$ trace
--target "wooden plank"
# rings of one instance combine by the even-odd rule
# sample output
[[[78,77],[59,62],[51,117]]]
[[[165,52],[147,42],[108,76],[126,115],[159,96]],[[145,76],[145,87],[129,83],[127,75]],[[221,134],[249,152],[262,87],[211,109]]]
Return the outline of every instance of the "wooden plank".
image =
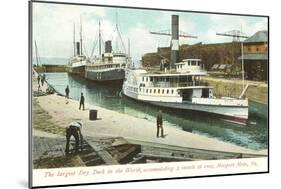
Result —
[[[91,141],[87,141],[89,145],[93,148],[104,162],[108,165],[115,165],[119,164],[108,152],[93,142]]]

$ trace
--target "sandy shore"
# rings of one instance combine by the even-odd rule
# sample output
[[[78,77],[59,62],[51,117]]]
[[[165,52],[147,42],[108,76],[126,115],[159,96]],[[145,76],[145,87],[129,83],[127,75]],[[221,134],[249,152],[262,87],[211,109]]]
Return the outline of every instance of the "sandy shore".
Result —
[[[82,131],[85,136],[112,136],[116,137],[120,136],[129,139],[156,143],[195,148],[211,150],[232,152],[260,154],[266,154],[266,151],[258,151],[245,148],[232,144],[203,136],[191,133],[172,127],[164,127],[165,134],[168,135],[164,138],[156,138],[156,129],[155,122],[135,117],[125,114],[109,110],[93,105],[85,104],[86,111],[79,110],[79,102],[71,99],[69,99],[67,104],[65,97],[59,96],[56,94],[37,97],[33,97],[36,99],[39,106],[50,115],[49,121],[60,127],[67,127],[70,122],[77,119],[82,120],[83,125],[83,129]],[[92,121],[89,120],[89,109],[94,109],[98,110],[98,120]],[[33,85],[35,92],[38,88],[37,81],[34,80]],[[47,86],[45,86],[40,88],[45,91]]]

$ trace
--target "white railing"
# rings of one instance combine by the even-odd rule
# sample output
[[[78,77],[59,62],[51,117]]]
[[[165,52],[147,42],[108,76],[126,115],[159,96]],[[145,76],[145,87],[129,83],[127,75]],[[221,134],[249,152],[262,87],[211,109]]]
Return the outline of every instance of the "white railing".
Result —
[[[199,104],[217,105],[228,106],[248,106],[248,100],[243,99],[227,98],[196,98],[192,98],[192,103]]]
[[[166,82],[160,83],[162,82],[153,83],[149,83],[148,87],[165,87],[163,88],[168,87],[182,87],[197,86],[208,86],[208,84],[209,83],[200,81],[196,81],[194,82],[179,82],[181,83],[175,82]]]

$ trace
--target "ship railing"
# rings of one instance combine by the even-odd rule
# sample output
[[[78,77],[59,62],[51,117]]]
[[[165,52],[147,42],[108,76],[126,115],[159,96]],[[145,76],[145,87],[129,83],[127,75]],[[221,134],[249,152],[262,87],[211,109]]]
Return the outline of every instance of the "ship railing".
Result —
[[[199,98],[193,97],[192,99],[192,103],[199,104],[207,104],[211,105],[228,106],[248,106],[248,101],[244,99],[230,98]]]
[[[207,82],[199,81],[196,81],[192,82],[181,82],[179,83],[175,82],[176,83],[171,82],[159,83],[160,82],[156,83],[152,83],[152,86],[155,87],[184,87],[199,86],[208,86],[208,83]]]

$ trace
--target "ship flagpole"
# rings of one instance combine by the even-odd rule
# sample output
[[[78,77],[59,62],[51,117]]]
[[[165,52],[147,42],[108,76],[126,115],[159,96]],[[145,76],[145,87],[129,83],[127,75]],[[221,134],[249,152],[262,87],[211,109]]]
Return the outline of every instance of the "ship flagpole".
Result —
[[[75,51],[76,51],[75,44],[75,22],[73,25],[73,53],[74,51],[73,55],[75,57],[76,56],[76,52]]]
[[[101,55],[101,33],[100,24],[100,20],[99,22],[99,55]]]

